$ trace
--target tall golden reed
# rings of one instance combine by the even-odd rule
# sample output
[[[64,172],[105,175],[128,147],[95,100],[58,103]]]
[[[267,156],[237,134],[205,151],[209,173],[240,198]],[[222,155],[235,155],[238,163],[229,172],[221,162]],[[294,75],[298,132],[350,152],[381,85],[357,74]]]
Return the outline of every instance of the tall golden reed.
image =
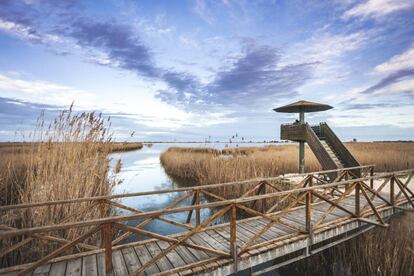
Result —
[[[13,153],[7,155],[9,160],[3,160],[0,187],[2,193],[1,204],[9,204],[38,202],[106,195],[110,194],[113,187],[116,183],[115,174],[110,173],[108,155],[111,151],[112,134],[109,132],[110,122],[99,114],[84,112],[75,115],[71,107],[63,112],[49,124],[46,124],[42,115],[39,119],[36,129],[25,138],[33,142],[21,147],[17,147]],[[9,226],[30,227],[55,224],[63,221],[67,222],[95,218],[109,214],[110,208],[99,208],[90,202],[43,207],[30,208],[20,212],[12,212],[1,214],[1,221]],[[11,265],[32,260],[33,256],[39,257],[59,245],[54,243],[35,240],[17,252],[8,255],[1,261],[1,265]],[[86,227],[81,229],[69,229],[49,234],[71,240],[89,230]],[[0,248],[7,248],[11,241],[0,241]],[[89,239],[89,243],[96,244],[96,239]]]

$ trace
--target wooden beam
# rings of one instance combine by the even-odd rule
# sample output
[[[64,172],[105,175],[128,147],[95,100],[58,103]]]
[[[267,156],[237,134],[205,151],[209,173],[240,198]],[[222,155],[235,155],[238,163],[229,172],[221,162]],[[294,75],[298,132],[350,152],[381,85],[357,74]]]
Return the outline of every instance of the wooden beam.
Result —
[[[112,225],[111,223],[107,223],[102,225],[101,231],[102,245],[105,250],[105,269],[106,275],[111,275],[112,273],[113,266],[112,261],[112,238],[113,236]]]
[[[231,255],[233,259],[233,273],[237,273],[238,269],[238,260],[237,245],[236,241],[237,229],[237,213],[236,204],[233,204],[231,208],[230,227],[230,247]]]
[[[377,218],[380,222],[381,224],[385,224],[385,223],[382,218],[379,214],[375,206],[370,199],[366,192],[364,188],[361,188],[361,191],[362,193],[366,199],[372,210]]]
[[[69,248],[75,245],[81,241],[89,237],[95,233],[100,230],[100,226],[97,226],[88,231],[84,234],[69,243],[64,245],[46,256],[35,262],[31,265],[28,267],[17,273],[17,276],[23,276],[32,271],[43,264],[57,256],[68,249]]]

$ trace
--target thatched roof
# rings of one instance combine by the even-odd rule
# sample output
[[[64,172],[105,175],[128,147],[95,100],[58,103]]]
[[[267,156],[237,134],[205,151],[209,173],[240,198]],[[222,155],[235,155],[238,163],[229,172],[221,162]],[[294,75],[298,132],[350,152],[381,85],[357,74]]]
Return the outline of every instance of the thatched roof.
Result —
[[[302,101],[295,102],[287,105],[273,109],[274,111],[278,112],[289,113],[310,112],[315,112],[328,110],[333,108],[333,107],[329,105],[312,102],[302,100]]]

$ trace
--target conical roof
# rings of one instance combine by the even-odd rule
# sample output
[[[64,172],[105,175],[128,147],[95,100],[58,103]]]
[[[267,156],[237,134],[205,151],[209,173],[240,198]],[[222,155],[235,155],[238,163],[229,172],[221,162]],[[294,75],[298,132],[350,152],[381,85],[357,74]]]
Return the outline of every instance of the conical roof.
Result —
[[[273,109],[273,110],[277,112],[289,113],[293,113],[306,112],[304,113],[311,112],[315,112],[328,110],[333,108],[333,107],[329,105],[306,101],[301,100],[301,101],[296,102],[280,107]]]

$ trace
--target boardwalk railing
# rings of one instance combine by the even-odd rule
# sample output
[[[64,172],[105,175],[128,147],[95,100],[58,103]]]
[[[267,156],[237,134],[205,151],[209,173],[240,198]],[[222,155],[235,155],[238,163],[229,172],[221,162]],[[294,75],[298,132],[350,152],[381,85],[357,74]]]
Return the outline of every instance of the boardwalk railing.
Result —
[[[205,252],[216,257],[200,262],[198,266],[217,259],[227,258],[234,266],[234,271],[238,270],[238,261],[250,253],[277,242],[294,237],[306,237],[312,246],[314,234],[329,226],[353,220],[383,227],[389,226],[380,215],[379,211],[384,208],[411,210],[400,206],[408,202],[414,209],[413,197],[414,193],[408,186],[414,174],[414,169],[373,175],[373,165],[295,175],[302,179],[293,189],[281,191],[273,182],[283,179],[279,177],[165,190],[85,198],[4,206],[0,206],[0,215],[28,208],[38,208],[63,204],[75,204],[83,202],[90,202],[98,208],[102,205],[108,205],[129,211],[133,214],[120,215],[48,225],[43,225],[27,228],[14,228],[1,223],[0,230],[0,243],[8,239],[14,241],[10,247],[1,249],[0,257],[4,257],[35,240],[61,245],[35,262],[14,267],[1,269],[0,273],[18,269],[18,275],[23,275],[50,261],[56,261],[59,256],[70,248],[76,248],[81,252],[88,251],[105,252],[105,268],[107,272],[112,271],[112,251],[121,245],[130,235],[135,234],[152,239],[168,242],[168,246],[134,272],[134,276],[141,274],[179,246]],[[144,211],[127,206],[114,200],[124,198],[154,195],[178,192],[179,198],[162,210]],[[229,226],[230,245],[228,250],[193,243],[189,239],[196,234],[215,227],[218,221]],[[265,219],[267,224],[241,246],[237,246],[239,217],[247,215]],[[173,235],[163,235],[143,228],[155,219],[183,228],[183,232]],[[247,190],[239,199],[227,199],[216,193],[215,189],[235,185],[249,185]],[[276,223],[295,231],[288,235],[263,242],[259,239]],[[305,227],[299,227],[285,220],[283,216],[295,208],[305,208],[304,217]],[[83,228],[89,229],[74,240],[67,240],[56,235],[61,230],[78,229]],[[315,220],[313,216],[313,206],[321,202],[326,202],[331,206]],[[335,210],[340,210],[347,215],[334,221],[325,219]],[[163,216],[185,212],[187,216],[186,221],[177,221]],[[271,201],[270,207],[263,210],[255,208],[255,202]],[[98,234],[100,243],[96,246],[83,242]],[[344,199],[353,196],[354,200],[352,208],[344,203]],[[337,178],[330,182],[328,175],[334,171],[338,173]],[[212,210],[206,218],[201,216],[201,209]],[[353,172],[356,168],[361,171],[361,177],[357,177]],[[169,273],[181,271],[188,267],[172,269]],[[373,205],[375,199],[380,199],[382,204]],[[208,202],[202,202],[201,197],[208,198]],[[361,204],[361,197],[365,198],[365,204]],[[80,218],[85,210],[79,210]],[[190,201],[190,205],[181,205]],[[227,222],[223,222],[223,217],[227,218]]]

